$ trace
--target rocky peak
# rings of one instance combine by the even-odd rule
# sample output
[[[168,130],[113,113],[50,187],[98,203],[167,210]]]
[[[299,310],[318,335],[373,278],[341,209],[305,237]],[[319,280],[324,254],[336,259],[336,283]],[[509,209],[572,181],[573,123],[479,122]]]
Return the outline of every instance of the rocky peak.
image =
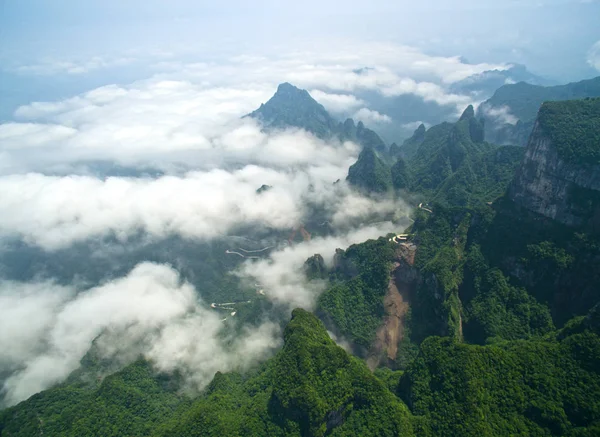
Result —
[[[468,120],[475,118],[475,113],[474,109],[472,105],[469,105],[464,111],[459,120],[459,121]]]
[[[338,126],[338,122],[331,117],[324,107],[311,97],[309,93],[305,90],[300,89],[288,83],[282,83],[278,87],[276,92],[270,100],[248,115],[248,116],[259,120],[265,128],[278,128],[297,127],[308,131],[321,138],[329,138],[337,132]]]
[[[286,82],[279,85],[275,94],[273,98],[285,98],[302,99],[314,101],[316,103],[317,103],[310,95],[307,91],[299,88],[289,83]]]

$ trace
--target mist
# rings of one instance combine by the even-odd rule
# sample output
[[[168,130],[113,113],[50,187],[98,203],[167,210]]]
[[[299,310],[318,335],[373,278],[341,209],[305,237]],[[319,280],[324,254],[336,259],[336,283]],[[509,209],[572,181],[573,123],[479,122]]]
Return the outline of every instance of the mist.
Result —
[[[198,395],[218,371],[247,371],[274,354],[281,345],[281,329],[293,307],[315,310],[328,282],[306,279],[302,266],[308,257],[319,253],[331,268],[335,250],[407,228],[413,206],[394,194],[375,196],[355,191],[345,179],[362,146],[334,137],[324,139],[298,128],[268,130],[247,115],[270,99],[280,83],[287,82],[307,90],[338,122],[350,117],[400,145],[422,122],[428,126],[458,118],[468,104],[478,108],[491,92],[460,92],[460,83],[487,71],[506,72],[519,62],[545,79],[575,80],[599,74],[600,66],[599,2],[544,2],[433,2],[426,4],[378,0],[368,6],[363,2],[248,3],[235,0],[210,5],[205,2],[109,1],[93,4],[73,1],[5,2],[0,10],[0,274],[0,408],[13,405],[74,376],[89,352],[111,362],[115,371],[143,356],[157,372],[182,374],[185,390]],[[513,124],[517,121],[507,108],[480,108],[487,117]],[[252,320],[244,319],[244,304],[256,304]],[[562,17],[560,27],[546,26]],[[516,22],[523,31],[511,32]],[[233,306],[210,306],[233,301]]]

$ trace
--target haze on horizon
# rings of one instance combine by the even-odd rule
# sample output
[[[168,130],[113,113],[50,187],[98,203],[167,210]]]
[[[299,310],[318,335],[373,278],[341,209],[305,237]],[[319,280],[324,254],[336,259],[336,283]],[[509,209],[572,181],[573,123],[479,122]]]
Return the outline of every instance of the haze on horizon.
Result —
[[[534,73],[557,82],[576,81],[596,75],[600,66],[600,30],[597,25],[600,3],[596,0],[477,1],[473,0],[415,2],[378,0],[368,3],[353,0],[321,2],[313,0],[296,3],[262,0],[250,3],[238,0],[220,2],[115,0],[96,2],[31,0],[24,2],[4,0],[0,4],[0,91],[4,97],[0,107],[0,119],[10,119],[18,106],[35,101],[62,98],[99,86],[114,83],[126,83],[152,76],[161,62],[214,62],[234,56],[272,56],[308,50],[329,53],[340,48],[351,50],[356,44],[385,43],[411,47],[429,56],[461,57],[470,63],[523,64]]]
[[[411,3],[386,1],[304,2],[291,5],[273,1],[246,2],[231,0],[218,3],[146,0],[82,2],[74,0],[6,2],[0,5],[0,256],[15,261],[11,278],[3,269],[0,285],[0,349],[11,353],[0,358],[0,405],[11,405],[66,378],[95,343],[109,357],[122,355],[125,362],[142,353],[164,370],[183,368],[199,389],[206,385],[216,370],[235,370],[240,353],[248,357],[247,367],[266,356],[280,344],[279,320],[264,319],[226,347],[221,343],[223,322],[203,300],[205,276],[189,274],[189,258],[217,256],[238,262],[229,270],[251,284],[251,296],[281,306],[286,319],[292,307],[312,308],[324,285],[307,284],[302,269],[306,258],[319,252],[331,264],[336,249],[396,231],[411,212],[411,205],[396,196],[371,197],[352,189],[345,181],[349,166],[357,160],[361,148],[351,141],[318,137],[299,128],[265,131],[257,120],[243,117],[267,101],[284,81],[306,90],[339,121],[351,116],[388,139],[410,133],[423,122],[430,125],[458,118],[468,105],[479,105],[487,96],[454,88],[464,80],[490,70],[508,70],[515,62],[551,82],[578,80],[600,75],[599,1],[475,1]],[[383,103],[407,96],[438,112],[430,121],[416,117],[402,122],[380,109]],[[284,243],[317,210],[332,232],[291,246]],[[238,259],[223,249],[237,248],[251,228],[253,249],[275,248],[260,262]],[[177,356],[166,345],[174,337],[178,345],[206,345]],[[252,288],[258,283],[269,290],[263,299]],[[512,119],[499,109],[495,116]]]

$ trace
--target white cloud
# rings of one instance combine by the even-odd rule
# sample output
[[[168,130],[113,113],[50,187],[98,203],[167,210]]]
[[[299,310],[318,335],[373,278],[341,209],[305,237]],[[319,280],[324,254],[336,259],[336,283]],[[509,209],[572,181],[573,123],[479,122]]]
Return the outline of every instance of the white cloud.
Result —
[[[248,138],[258,141],[261,137],[258,132],[249,132],[250,120],[240,121],[240,117],[250,112],[271,96],[277,84],[286,81],[307,89],[333,113],[351,114],[365,107],[361,114],[372,121],[387,122],[386,116],[368,112],[368,105],[353,95],[354,91],[373,91],[387,97],[412,94],[441,105],[455,106],[457,114],[471,102],[471,97],[449,93],[447,89],[448,84],[485,70],[508,68],[503,65],[481,64],[473,65],[464,63],[457,57],[429,56],[412,47],[389,44],[358,44],[349,49],[343,42],[334,42],[320,53],[309,51],[289,51],[284,54],[266,56],[253,54],[202,62],[164,61],[165,55],[159,55],[154,78],[127,85],[108,85],[62,101],[52,102],[36,102],[20,107],[14,115],[19,122],[0,125],[3,140],[0,146],[0,173],[29,171],[64,172],[73,161],[110,160],[126,166],[153,166],[169,171],[182,168],[215,167],[215,156],[223,157],[221,138],[237,128],[245,130]],[[88,61],[89,65],[103,65],[99,58]]]
[[[427,128],[429,127],[429,124],[425,122],[421,121],[416,121],[414,122],[413,122],[402,124],[402,127],[408,130],[414,131],[415,130],[422,124]]]
[[[510,64],[468,64],[459,57],[430,56],[413,47],[386,43],[366,43],[350,44],[346,41],[331,41],[322,51],[302,50],[287,50],[284,55],[258,56],[247,56],[240,58],[230,58],[228,63],[161,63],[162,67],[168,68],[160,73],[161,78],[184,77],[194,81],[200,80],[220,85],[235,82],[237,77],[242,76],[249,83],[270,83],[273,88],[279,83],[286,81],[305,88],[329,94],[345,94],[360,90],[372,90],[386,96],[405,94],[414,94],[442,105],[456,105],[460,109],[473,102],[468,97],[450,93],[446,90],[450,84],[489,70],[503,70],[509,68]],[[332,109],[342,102],[329,102]]]
[[[125,66],[136,62],[136,58],[126,57],[108,57],[94,56],[87,59],[79,60],[47,59],[34,63],[26,65],[21,65],[15,68],[14,71],[21,74],[32,75],[56,75],[60,74],[75,75],[83,75],[96,70]]]
[[[114,235],[122,241],[141,232],[156,238],[164,238],[173,235],[196,239],[211,239],[230,232],[239,226],[256,224],[282,230],[290,229],[306,219],[307,205],[315,205],[330,216],[337,227],[344,227],[351,223],[358,224],[368,214],[384,214],[399,210],[408,211],[407,207],[402,203],[366,198],[355,193],[343,182],[334,185],[335,180],[345,178],[349,162],[341,166],[332,165],[310,166],[303,170],[283,171],[248,165],[236,171],[216,170],[204,172],[191,172],[182,177],[164,176],[157,179],[112,177],[103,180],[87,176],[47,176],[39,174],[16,175],[0,177],[0,236],[17,236],[29,243],[51,250],[67,247],[74,243]],[[259,195],[255,190],[264,183],[274,188]]]
[[[232,173],[221,170],[199,173],[191,173],[182,178],[167,176],[155,180],[145,179],[110,178],[103,180],[82,176],[53,177],[33,174],[0,178],[1,206],[0,232],[4,235],[19,235],[31,243],[50,249],[66,247],[75,242],[110,234],[125,238],[141,230],[160,239],[175,233],[191,238],[211,238],[225,233],[237,225],[257,222],[278,228],[290,228],[300,220],[303,211],[299,197],[310,180],[302,177],[286,179],[286,175],[262,168],[250,166]],[[254,191],[264,183],[274,186],[273,190],[259,195]]]
[[[286,304],[289,308],[302,307],[308,309],[313,309],[317,299],[327,284],[321,281],[307,281],[303,269],[303,264],[307,259],[315,254],[321,254],[327,264],[331,269],[336,248],[346,248],[351,245],[362,242],[368,239],[374,239],[391,232],[402,230],[391,222],[387,221],[377,224],[367,225],[339,236],[334,236],[323,238],[317,238],[297,244],[271,254],[269,258],[256,261],[252,260],[245,262],[239,270],[239,275],[260,284],[268,298],[280,304]]]
[[[600,71],[600,41],[598,41],[591,47],[588,53],[587,60],[588,64],[597,70]]]
[[[271,135],[266,135],[252,119],[240,118],[258,106],[261,100],[267,100],[272,90],[236,88],[210,88],[181,81],[150,80],[134,84],[128,87],[106,86],[61,102],[35,103],[19,108],[15,114],[28,122],[0,124],[0,173],[9,173],[33,171],[60,172],[69,171],[69,164],[85,161],[108,160],[127,166],[149,166],[169,171],[180,168],[215,168],[227,163],[253,163],[286,166],[293,164],[302,165],[315,161],[326,163],[344,162],[355,153],[356,145],[325,143],[304,132],[297,131],[281,132]]]
[[[328,93],[318,90],[311,90],[310,92],[311,96],[325,107],[327,111],[335,114],[340,113],[345,114],[365,104],[365,102],[350,94],[342,94]]]
[[[353,114],[352,118],[356,120],[361,121],[366,124],[379,124],[384,123],[384,124],[393,122],[389,116],[367,108],[362,108]]]
[[[255,329],[245,331],[226,347],[222,338],[223,325],[221,316],[198,301],[193,287],[181,280],[177,272],[168,266],[149,263],[143,263],[135,267],[127,276],[76,294],[73,288],[58,287],[50,283],[22,284],[7,282],[0,283],[0,346],[5,353],[0,362],[0,369],[12,371],[2,387],[5,405],[12,405],[64,379],[79,366],[79,362],[94,341],[103,357],[114,357],[124,363],[132,361],[141,353],[151,360],[158,369],[168,371],[179,368],[197,388],[205,387],[217,371],[243,370],[265,356],[279,344],[278,326],[268,322]]]
[[[511,124],[514,125],[518,122],[518,118],[511,113],[509,107],[505,105],[498,107],[494,107],[490,105],[486,104],[482,104],[479,109],[480,109],[484,116],[492,119],[501,123]]]

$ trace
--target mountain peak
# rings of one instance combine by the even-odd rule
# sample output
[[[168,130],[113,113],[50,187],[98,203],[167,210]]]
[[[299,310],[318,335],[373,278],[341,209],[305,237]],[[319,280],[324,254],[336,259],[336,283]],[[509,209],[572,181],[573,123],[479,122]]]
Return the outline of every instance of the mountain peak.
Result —
[[[309,93],[305,90],[299,88],[287,82],[286,82],[279,84],[275,95],[282,95],[280,94],[291,96],[289,95],[308,96],[310,97]]]
[[[325,138],[330,137],[337,127],[337,123],[328,113],[323,106],[313,99],[307,91],[286,82],[279,85],[276,92],[270,100],[260,106],[261,107],[247,116],[260,120],[265,128],[277,128],[296,127],[304,129],[312,133],[321,138]]]
[[[475,117],[475,113],[474,109],[472,105],[469,105],[464,111],[459,120],[460,121],[471,119]]]

